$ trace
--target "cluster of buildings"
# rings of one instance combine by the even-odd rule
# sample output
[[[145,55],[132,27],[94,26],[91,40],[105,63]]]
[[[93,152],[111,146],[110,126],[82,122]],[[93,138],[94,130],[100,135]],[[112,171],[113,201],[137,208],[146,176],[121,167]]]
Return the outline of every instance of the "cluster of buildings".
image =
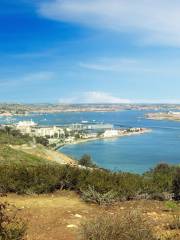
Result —
[[[73,142],[77,139],[88,139],[97,138],[98,136],[103,137],[114,137],[119,135],[119,131],[114,129],[113,130],[113,125],[109,124],[86,124],[88,123],[80,124],[71,124],[67,126],[62,127],[58,126],[40,126],[31,120],[29,121],[21,121],[13,126],[23,134],[27,134],[33,137],[42,137],[48,139],[48,140],[50,144],[63,142],[61,143],[69,143]]]
[[[50,145],[51,144],[55,144],[56,146],[60,144],[72,143],[76,141],[77,140],[85,140],[99,138],[108,138],[121,136],[126,135],[130,133],[134,133],[142,131],[142,129],[140,128],[119,129],[115,129],[113,125],[109,124],[98,123],[88,124],[90,123],[78,124],[72,124],[65,126],[40,126],[31,120],[29,121],[21,121],[13,125],[11,125],[12,128],[12,126],[17,130],[18,130],[23,134],[27,134],[31,136],[32,137],[42,137],[47,139]]]
[[[80,123],[72,124],[68,127],[71,127],[69,128],[76,131],[91,130],[99,130],[112,129],[115,127],[111,124],[97,123],[90,124],[87,122],[83,122],[85,123]]]
[[[168,114],[171,115],[175,115],[180,116],[180,112],[169,111]]]
[[[15,128],[21,132],[23,134],[27,134],[33,137],[41,137],[46,138],[48,139],[50,144],[53,143],[55,143],[61,139],[64,139],[65,137],[65,131],[63,128],[55,126],[40,126],[31,120],[32,121],[21,121],[16,124],[15,123]]]

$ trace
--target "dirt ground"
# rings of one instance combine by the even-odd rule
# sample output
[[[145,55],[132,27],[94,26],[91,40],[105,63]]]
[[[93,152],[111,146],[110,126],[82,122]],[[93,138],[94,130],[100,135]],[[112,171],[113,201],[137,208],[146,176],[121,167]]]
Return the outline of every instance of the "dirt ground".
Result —
[[[1,202],[5,201],[16,206],[21,217],[27,221],[28,227],[27,239],[30,240],[78,240],[79,238],[80,225],[87,219],[95,215],[105,211],[113,214],[119,211],[121,212],[128,211],[135,208],[140,209],[147,218],[152,221],[155,227],[155,231],[159,234],[161,232],[171,234],[175,234],[180,240],[180,233],[171,231],[172,232],[167,231],[166,225],[169,221],[170,217],[170,213],[165,209],[164,203],[160,202],[152,201],[141,201],[121,202],[118,206],[110,207],[101,207],[91,204],[84,203],[75,193],[71,192],[58,192],[54,194],[43,195],[37,196],[22,196],[11,194],[6,197],[0,198]]]

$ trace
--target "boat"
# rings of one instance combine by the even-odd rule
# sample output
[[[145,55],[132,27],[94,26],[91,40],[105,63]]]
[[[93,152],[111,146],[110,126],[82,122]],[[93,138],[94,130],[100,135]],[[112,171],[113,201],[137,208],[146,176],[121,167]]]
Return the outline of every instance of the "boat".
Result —
[[[81,123],[85,124],[89,122],[87,121],[81,121]]]

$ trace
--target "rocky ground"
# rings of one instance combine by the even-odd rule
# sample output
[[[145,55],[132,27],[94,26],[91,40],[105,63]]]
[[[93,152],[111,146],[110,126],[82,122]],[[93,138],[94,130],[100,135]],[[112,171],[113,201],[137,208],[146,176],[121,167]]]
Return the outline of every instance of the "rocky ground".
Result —
[[[28,224],[28,233],[27,240],[42,240],[46,239],[53,240],[75,240],[79,239],[80,226],[82,222],[96,215],[97,213],[100,214],[105,211],[113,214],[117,212],[122,212],[128,211],[132,209],[139,209],[149,221],[151,221],[154,226],[154,230],[157,234],[174,235],[174,239],[180,239],[180,233],[177,231],[168,230],[167,226],[171,218],[171,212],[167,211],[164,203],[156,201],[137,201],[121,202],[118,206],[110,207],[100,207],[96,205],[92,204],[87,204],[82,201],[75,193],[71,192],[62,191],[54,194],[43,195],[37,196],[22,196],[11,194],[6,197],[1,197],[0,202],[5,201],[14,205],[19,209],[18,213]]]

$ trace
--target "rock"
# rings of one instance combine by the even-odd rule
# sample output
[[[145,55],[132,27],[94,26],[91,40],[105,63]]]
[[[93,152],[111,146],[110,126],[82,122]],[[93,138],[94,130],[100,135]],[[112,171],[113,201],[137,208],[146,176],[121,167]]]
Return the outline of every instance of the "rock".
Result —
[[[75,217],[78,218],[82,218],[82,216],[78,214],[75,214]]]
[[[120,207],[120,210],[124,210],[125,208],[124,207]]]
[[[68,225],[67,224],[67,228],[78,228],[76,225],[72,224]]]

